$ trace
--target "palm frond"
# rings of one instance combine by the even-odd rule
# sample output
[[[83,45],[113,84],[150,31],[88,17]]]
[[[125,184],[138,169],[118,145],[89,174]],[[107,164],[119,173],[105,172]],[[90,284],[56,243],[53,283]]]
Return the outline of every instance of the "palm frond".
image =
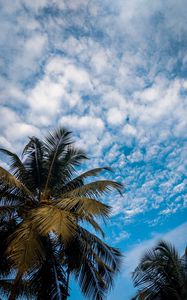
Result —
[[[74,271],[77,279],[81,287],[82,293],[90,299],[104,299],[108,290],[112,287],[113,282],[113,278],[116,273],[119,269],[119,266],[121,255],[117,249],[110,247],[106,244],[101,241],[98,237],[92,234],[83,228],[79,227],[79,233],[70,242],[65,249],[68,261],[70,261],[70,265],[71,271]]]
[[[106,286],[104,281],[95,267],[93,263],[89,260],[83,260],[82,265],[78,275],[78,281],[82,292],[88,299],[99,300],[103,300],[106,296]]]
[[[86,184],[69,192],[63,194],[62,197],[67,198],[79,196],[77,197],[98,197],[104,193],[108,192],[112,190],[117,190],[121,195],[122,189],[122,185],[119,183],[114,181],[106,180],[99,180],[101,181],[97,181]]]
[[[31,193],[25,185],[14,176],[6,170],[4,168],[0,167],[0,180],[6,184],[4,185],[7,185],[13,188],[17,188],[19,189],[28,195],[31,195]]]
[[[83,173],[70,181],[63,187],[63,190],[68,191],[70,191],[74,189],[83,185],[84,183],[84,181],[83,180],[89,177],[95,176],[99,175],[102,171],[112,171],[110,167],[103,167],[101,168],[96,168]]]
[[[24,162],[25,169],[27,170],[28,178],[27,177],[28,184],[31,190],[34,192],[38,191],[38,199],[40,202],[40,197],[42,188],[44,184],[44,180],[46,180],[46,176],[44,166],[44,146],[42,142],[38,138],[34,137],[32,137],[29,142],[25,147],[23,151],[23,155],[27,157],[26,158]]]
[[[95,220],[93,216],[89,215],[84,215],[83,213],[83,216],[79,216],[79,219],[85,222],[86,222],[93,227],[94,230],[102,235],[102,237],[105,237],[105,233],[104,232],[97,222]]]
[[[64,296],[67,296],[66,285],[66,275],[61,263],[60,259],[61,257],[61,253],[59,245],[56,240],[52,239],[48,236],[42,238],[43,247],[45,250],[45,257],[43,261],[37,269],[32,272],[29,276],[29,280],[33,291],[36,297],[41,300],[49,298],[55,300],[59,300],[64,299]]]
[[[12,219],[5,219],[1,220],[0,227],[0,240],[1,244],[0,251],[0,273],[2,277],[4,276],[8,276],[11,271],[12,267],[11,263],[7,256],[7,249],[9,236],[15,231],[17,226],[16,222],[14,218],[10,218]]]
[[[60,235],[64,241],[65,242],[69,240],[75,232],[76,228],[75,216],[71,213],[70,212],[61,210],[51,205],[46,205],[36,209],[33,209],[30,215],[31,220],[35,227],[41,235],[46,235],[52,232],[56,233],[59,237]]]
[[[35,294],[31,286],[29,281],[25,280],[20,280],[18,288],[16,297],[24,297],[24,299],[34,299],[32,298],[36,295]],[[14,279],[0,279],[0,292],[1,296],[3,296],[8,297],[13,287],[14,283]]]
[[[10,237],[9,239],[10,241],[8,247],[8,251],[7,251],[9,259],[11,260],[14,267],[19,270],[23,273],[27,272],[30,268],[32,268],[37,265],[43,260],[44,256],[44,250],[41,243],[40,237],[33,225],[32,221],[28,220],[22,223]]]
[[[185,281],[186,281],[182,264],[179,256],[175,248],[170,244],[164,241],[160,241],[152,250],[147,251],[141,259],[140,263],[133,273],[132,277],[135,286],[139,288],[140,292],[144,294],[146,300],[153,299],[170,299],[172,300],[183,299],[183,295],[185,294]]]
[[[109,268],[113,270],[115,273],[118,272],[120,268],[122,255],[118,249],[110,246],[103,242],[100,238],[86,230],[86,229],[81,228],[80,231],[81,236],[86,242],[87,240],[88,245],[90,244],[95,253],[107,264]]]
[[[51,191],[54,193],[56,192],[58,195],[61,190],[64,190],[64,184],[69,181],[76,172],[76,167],[79,166],[82,161],[83,160],[87,158],[84,151],[75,148],[70,145],[65,148],[62,155],[61,156],[58,160],[54,161],[53,168],[49,185]]]
[[[11,164],[10,167],[10,172],[18,179],[23,182],[26,178],[26,171],[24,165],[20,159],[17,155],[18,154],[13,153],[10,151],[6,149],[0,148],[0,151],[9,157],[10,157]]]
[[[26,198],[28,198],[24,193],[17,188],[12,188],[7,185],[3,184],[0,184],[0,198],[5,201],[9,201],[7,203],[11,202],[13,203],[17,203],[18,201],[24,203]]]
[[[44,189],[44,193],[47,191],[48,185],[52,174],[54,163],[59,159],[67,145],[72,144],[70,137],[71,132],[63,128],[59,128],[59,129],[49,133],[44,142],[45,149],[46,155],[46,162],[48,166],[48,175],[46,181],[45,187]]]
[[[82,197],[76,196],[78,197],[64,198],[60,199],[54,202],[54,205],[60,208],[61,209],[74,212],[78,214],[81,213],[81,214],[98,216],[107,217],[109,216],[110,210],[110,206],[107,205],[95,199],[86,197]]]
[[[8,203],[2,203],[5,201],[0,201],[0,219],[6,216],[11,217],[11,215],[15,213],[18,209],[19,211],[19,204],[18,202],[16,206],[15,203],[13,206],[11,202],[8,206]]]

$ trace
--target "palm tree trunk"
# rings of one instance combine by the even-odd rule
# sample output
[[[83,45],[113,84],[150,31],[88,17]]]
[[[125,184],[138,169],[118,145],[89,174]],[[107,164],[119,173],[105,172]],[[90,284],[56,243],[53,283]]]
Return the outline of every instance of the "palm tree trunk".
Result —
[[[17,295],[17,292],[19,287],[19,283],[21,279],[22,275],[22,274],[19,270],[16,276],[15,280],[11,289],[10,294],[8,300],[15,300]]]

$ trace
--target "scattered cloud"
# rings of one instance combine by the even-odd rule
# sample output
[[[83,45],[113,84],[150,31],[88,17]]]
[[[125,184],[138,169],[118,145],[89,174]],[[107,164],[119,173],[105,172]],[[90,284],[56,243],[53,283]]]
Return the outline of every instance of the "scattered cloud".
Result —
[[[187,160],[186,156],[187,136],[186,102],[187,84],[185,71],[187,34],[185,0],[177,1],[170,0],[151,2],[145,0],[121,1],[92,1],[34,1],[16,0],[13,5],[9,0],[1,8],[0,59],[0,97],[1,109],[0,113],[1,127],[0,145],[12,149],[20,149],[29,135],[39,135],[50,128],[62,125],[73,130],[77,145],[86,150],[91,160],[88,166],[109,165],[115,170],[113,178],[122,182],[126,188],[123,198],[118,196],[107,200],[113,207],[113,216],[123,215],[125,222],[136,220],[136,216],[145,215],[149,220],[149,212],[154,213],[154,218],[165,218],[178,213],[186,207],[186,174]]]

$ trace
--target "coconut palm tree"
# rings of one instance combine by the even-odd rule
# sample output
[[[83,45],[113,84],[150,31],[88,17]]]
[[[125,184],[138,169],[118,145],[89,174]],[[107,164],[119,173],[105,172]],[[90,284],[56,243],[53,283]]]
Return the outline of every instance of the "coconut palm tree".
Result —
[[[142,258],[139,265],[135,270],[133,274],[133,280],[135,287],[138,287],[138,294],[132,299],[141,300],[141,299],[148,300],[187,300],[187,252],[186,250],[184,256],[180,257],[176,249],[170,244],[164,241],[160,241],[153,249],[146,252]]]
[[[21,158],[16,154],[2,148],[0,151],[10,158],[10,171],[0,167],[0,233],[2,237],[0,270],[1,275],[0,288],[9,293],[9,300],[13,300],[19,295],[24,293],[30,295],[34,293],[35,299],[66,299],[69,294],[69,278],[72,273],[77,279],[84,295],[92,299],[102,300],[106,294],[107,290],[112,286],[114,274],[119,270],[120,252],[107,244],[95,234],[87,230],[87,224],[104,237],[104,233],[98,223],[99,218],[106,220],[110,212],[110,207],[97,199],[111,190],[116,190],[121,194],[122,184],[109,180],[102,180],[90,181],[90,177],[99,175],[103,170],[110,171],[108,167],[92,169],[79,175],[76,170],[87,157],[83,151],[74,147],[70,132],[63,128],[59,129],[49,133],[43,140],[33,136],[24,148]],[[12,274],[17,274],[11,279]]]

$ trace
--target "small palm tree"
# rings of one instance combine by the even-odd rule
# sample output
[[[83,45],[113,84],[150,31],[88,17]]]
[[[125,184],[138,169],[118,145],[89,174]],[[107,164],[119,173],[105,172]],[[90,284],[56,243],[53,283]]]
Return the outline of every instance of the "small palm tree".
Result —
[[[108,180],[103,180],[84,182],[92,176],[97,176],[103,170],[110,172],[110,168],[96,168],[77,176],[76,168],[87,158],[84,152],[74,147],[71,138],[71,132],[61,128],[52,132],[43,140],[32,136],[24,149],[21,158],[6,149],[0,149],[5,154],[11,159],[10,171],[0,167],[0,234],[1,242],[0,253],[1,257],[0,264],[0,271],[1,275],[0,288],[8,293],[10,300],[16,299],[19,294],[32,295],[37,299],[52,299],[56,300],[66,299],[69,294],[69,278],[72,273],[77,279],[84,295],[92,299],[102,300],[106,294],[107,290],[112,286],[114,274],[119,270],[119,266],[121,254],[117,249],[109,246],[96,235],[87,230],[86,223],[90,225],[104,237],[103,232],[97,221],[98,218],[106,219],[110,212],[110,207],[96,199],[101,195],[114,189],[121,193],[122,185],[116,182]],[[14,279],[10,279],[12,274],[16,274]]]
[[[156,247],[151,250],[146,252],[140,262],[140,263],[133,273],[133,280],[135,287],[138,287],[138,293],[133,299],[142,300],[140,299],[149,300],[187,300],[187,250],[182,258],[180,257],[177,251],[173,246],[168,243],[164,241],[160,241]]]

